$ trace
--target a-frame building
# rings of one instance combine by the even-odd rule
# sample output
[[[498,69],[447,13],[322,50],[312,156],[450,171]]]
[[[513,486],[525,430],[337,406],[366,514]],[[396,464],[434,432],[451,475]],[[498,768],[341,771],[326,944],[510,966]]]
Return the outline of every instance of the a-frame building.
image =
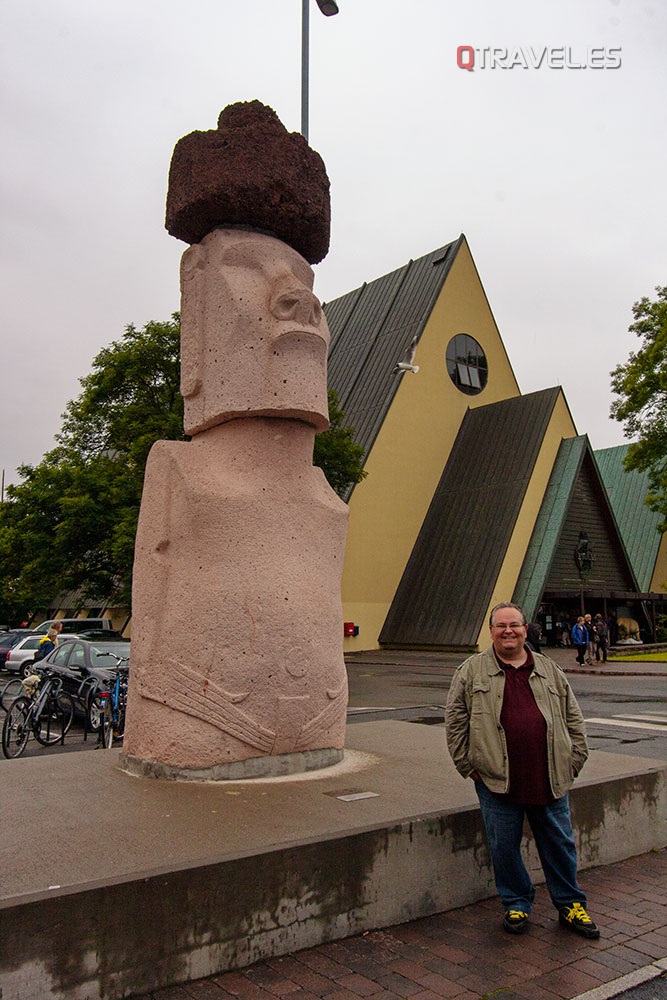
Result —
[[[544,631],[555,630],[557,618],[585,610],[607,612],[612,592],[623,596],[623,610],[641,590],[587,438],[579,436],[560,387],[522,396],[466,241],[462,235],[455,241],[324,306],[331,332],[329,379],[364,450],[367,478],[350,493],[350,523],[343,579],[344,615],[359,633],[346,638],[346,649],[368,649],[380,645],[472,649],[485,642],[487,613],[496,602],[513,599],[523,603],[530,618],[541,616]],[[396,371],[397,363],[412,346],[418,373]]]

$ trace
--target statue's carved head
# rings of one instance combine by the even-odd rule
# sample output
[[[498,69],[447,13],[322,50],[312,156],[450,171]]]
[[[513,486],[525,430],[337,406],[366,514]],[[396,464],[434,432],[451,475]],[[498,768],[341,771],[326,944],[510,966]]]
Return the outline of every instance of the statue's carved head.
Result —
[[[185,401],[184,428],[191,435],[222,422],[244,416],[269,416],[296,419],[312,424],[319,432],[328,426],[326,363],[330,333],[318,299],[313,295],[313,269],[299,253],[277,238],[253,231],[217,228],[184,253],[181,266],[181,390]]]

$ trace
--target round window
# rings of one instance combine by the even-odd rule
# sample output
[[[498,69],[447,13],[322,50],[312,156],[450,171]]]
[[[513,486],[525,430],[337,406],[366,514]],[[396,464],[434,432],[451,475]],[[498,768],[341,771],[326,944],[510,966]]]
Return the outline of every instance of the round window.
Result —
[[[488,368],[486,357],[479,343],[472,337],[466,334],[459,334],[452,338],[446,350],[446,361],[449,374],[453,382],[461,392],[471,395],[481,392],[487,384]]]

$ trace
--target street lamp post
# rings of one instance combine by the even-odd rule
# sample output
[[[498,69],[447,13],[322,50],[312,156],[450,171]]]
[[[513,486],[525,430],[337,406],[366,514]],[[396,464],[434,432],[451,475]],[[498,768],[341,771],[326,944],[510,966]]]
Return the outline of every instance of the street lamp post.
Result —
[[[301,91],[301,133],[308,142],[308,115],[309,109],[308,100],[309,78],[309,8],[310,0],[302,0],[302,68]],[[317,0],[318,7],[325,16],[332,16],[338,13],[339,9],[336,0]]]

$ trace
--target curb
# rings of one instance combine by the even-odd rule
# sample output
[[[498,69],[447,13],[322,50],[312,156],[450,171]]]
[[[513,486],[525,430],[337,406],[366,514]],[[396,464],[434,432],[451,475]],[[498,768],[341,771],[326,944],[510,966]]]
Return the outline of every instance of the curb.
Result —
[[[563,667],[563,671],[567,674],[580,675],[607,676],[606,677],[632,676],[665,677],[666,675],[664,671],[639,670],[617,670],[589,669],[585,670]]]
[[[592,989],[576,996],[571,1000],[610,1000],[621,995],[627,990],[650,981],[660,976],[667,971],[667,957],[657,960],[653,963],[636,970],[608,983]]]

